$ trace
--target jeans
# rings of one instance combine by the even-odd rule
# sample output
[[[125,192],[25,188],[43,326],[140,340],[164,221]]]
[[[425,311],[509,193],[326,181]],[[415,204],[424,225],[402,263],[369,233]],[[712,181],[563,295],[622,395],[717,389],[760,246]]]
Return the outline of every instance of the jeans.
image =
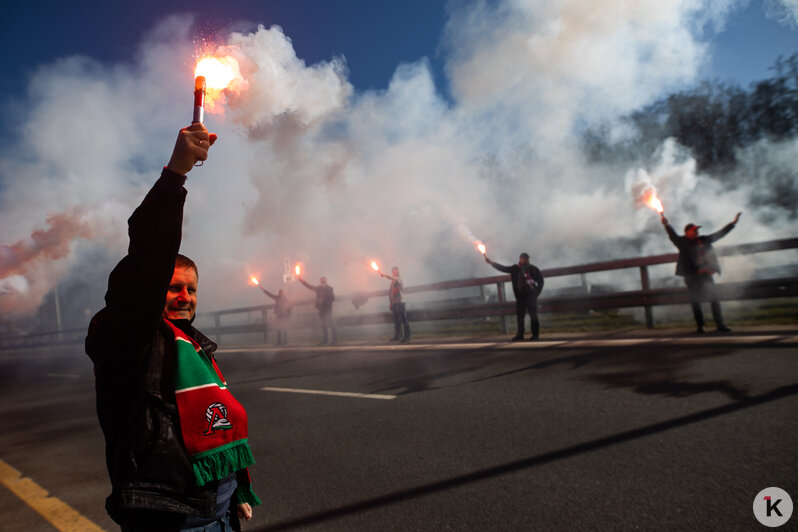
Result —
[[[276,345],[283,345],[288,343],[288,339],[287,328],[288,319],[278,317],[276,320],[275,333],[276,331]]]
[[[207,525],[195,527],[181,528],[181,523],[186,522],[186,516],[184,515],[167,512],[149,511],[144,510],[137,513],[135,520],[121,526],[121,532],[229,532],[233,530],[230,521],[230,509],[225,513],[223,518]]]
[[[410,339],[410,328],[406,310],[406,305],[403,301],[402,303],[393,303],[392,310],[394,319],[395,333],[394,338],[398,340],[401,339],[406,341]],[[404,333],[402,336],[402,328],[404,328]]]
[[[537,314],[537,294],[530,294],[528,295],[519,295],[516,300],[517,330],[517,337],[522,338],[525,332],[525,323],[524,325],[525,314],[528,312],[530,316],[530,323],[533,338],[538,338],[539,334],[539,322]]]
[[[335,326],[333,321],[331,312],[321,312],[320,310],[319,314],[323,337],[322,343],[327,344],[329,339],[332,341],[328,342],[333,345],[337,344],[337,334]],[[328,337],[328,327],[329,329],[332,335]]]
[[[702,275],[693,275],[685,277],[685,282],[690,296],[692,309],[696,323],[699,328],[704,327],[705,323],[704,317],[701,305],[702,301],[709,301],[716,326],[721,327],[725,326],[721,311],[720,305],[716,298],[714,281],[711,275],[704,274]]]
[[[180,529],[180,532],[229,532],[233,530],[230,523],[230,510],[224,515],[222,519],[216,521],[208,525],[195,527],[185,528]]]

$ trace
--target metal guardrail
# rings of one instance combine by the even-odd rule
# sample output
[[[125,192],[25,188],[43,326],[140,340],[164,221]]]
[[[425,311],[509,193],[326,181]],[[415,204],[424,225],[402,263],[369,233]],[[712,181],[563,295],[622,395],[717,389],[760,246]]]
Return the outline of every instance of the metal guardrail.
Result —
[[[540,312],[566,312],[640,307],[644,309],[647,328],[653,328],[653,306],[680,304],[690,302],[685,287],[651,289],[648,267],[675,262],[679,254],[671,253],[555,268],[543,269],[542,274],[546,278],[637,268],[640,276],[641,290],[608,293],[541,297],[539,301]],[[508,325],[507,317],[515,314],[515,305],[506,298],[505,284],[511,280],[508,274],[487,277],[446,281],[405,288],[405,294],[432,292],[461,288],[496,285],[499,302],[443,308],[412,308],[408,310],[409,321],[420,321],[483,317],[501,317],[504,333]],[[205,335],[219,337],[226,334],[261,333],[268,342],[268,327],[267,312],[275,306],[271,304],[228,309],[206,313],[214,322],[214,326],[202,328]],[[798,277],[716,284],[717,295],[720,300],[761,299],[798,296]],[[0,349],[65,344],[82,342],[85,335],[85,329],[74,329],[67,331],[42,333],[9,338],[0,338]],[[763,242],[720,247],[715,249],[719,256],[731,256],[792,249],[798,249],[798,237]],[[393,316],[387,312],[339,316],[335,322],[340,326],[352,326],[393,322]],[[388,297],[388,289],[355,293],[337,297],[338,301],[366,301],[370,298]],[[257,322],[244,324],[222,324],[222,317],[251,312],[261,313]],[[315,302],[312,298],[295,302],[294,306],[310,306]]]
[[[648,267],[677,261],[678,253],[670,253],[651,256],[615,260],[540,270],[545,278],[549,278],[635,268],[639,270],[641,290],[599,294],[584,294],[554,297],[543,296],[539,300],[539,312],[556,312],[598,310],[637,307],[643,307],[647,328],[654,328],[653,306],[689,303],[690,299],[685,288],[651,289]],[[440,309],[408,309],[409,321],[445,320],[472,317],[502,317],[503,333],[508,331],[508,316],[515,315],[515,304],[508,301],[504,285],[511,280],[508,274],[487,277],[446,281],[404,288],[406,294],[431,292],[461,288],[496,285],[499,302]],[[719,300],[761,299],[798,296],[798,278],[785,278],[733,283],[720,283],[715,286]],[[798,249],[798,237],[778,240],[719,247],[714,249],[719,256],[732,256],[793,249]],[[261,312],[260,323],[252,325],[249,332],[261,332],[268,337],[267,313],[274,305],[260,305],[230,309],[206,313],[214,319],[215,327],[203,330],[208,334],[220,336],[226,332],[221,320],[223,316],[254,312]],[[387,312],[358,315],[347,315],[336,318],[336,324],[343,326],[391,323],[394,317]],[[360,292],[338,297],[339,301],[365,300],[388,296],[388,289]],[[293,306],[309,306],[313,304],[313,298],[295,302]]]

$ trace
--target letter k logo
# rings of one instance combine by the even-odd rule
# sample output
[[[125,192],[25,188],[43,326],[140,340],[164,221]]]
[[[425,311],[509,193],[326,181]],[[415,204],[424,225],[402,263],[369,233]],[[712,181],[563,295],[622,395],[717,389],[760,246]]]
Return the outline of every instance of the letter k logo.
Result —
[[[783,517],[782,513],[779,511],[778,506],[780,502],[781,504],[782,499],[778,499],[774,504],[771,496],[765,496],[764,499],[766,502],[767,507],[766,508],[766,513],[767,517],[771,517],[771,515],[774,511],[779,517]]]
[[[772,486],[759,492],[754,499],[753,508],[754,515],[759,522],[767,527],[780,527],[789,521],[793,512],[793,500],[785,490]]]

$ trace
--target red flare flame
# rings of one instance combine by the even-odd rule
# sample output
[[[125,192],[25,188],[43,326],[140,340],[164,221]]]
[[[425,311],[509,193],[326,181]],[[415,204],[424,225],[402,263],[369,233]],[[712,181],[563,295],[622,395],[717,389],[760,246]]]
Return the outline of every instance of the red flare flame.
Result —
[[[655,190],[652,190],[650,194],[646,199],[645,202],[648,207],[654,210],[660,214],[663,214],[664,210],[663,204],[660,199],[659,199]]]

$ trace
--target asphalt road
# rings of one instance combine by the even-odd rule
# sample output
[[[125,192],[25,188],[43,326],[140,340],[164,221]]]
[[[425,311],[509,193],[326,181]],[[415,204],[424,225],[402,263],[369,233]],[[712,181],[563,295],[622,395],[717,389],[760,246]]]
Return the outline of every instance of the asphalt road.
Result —
[[[521,344],[495,342],[397,346],[343,346],[336,348],[251,348],[222,350],[217,357],[228,382],[250,415],[250,438],[257,463],[250,471],[263,502],[244,530],[762,530],[752,514],[753,497],[765,487],[778,486],[798,498],[798,331],[760,332],[730,336],[580,337]],[[118,530],[102,508],[109,488],[104,465],[104,442],[95,417],[92,366],[78,347],[52,351],[0,353],[0,459],[105,530]],[[56,529],[5,486],[0,484],[0,530],[51,531]],[[310,394],[276,389],[344,392],[384,396],[380,398]],[[781,530],[798,529],[796,516]]]

